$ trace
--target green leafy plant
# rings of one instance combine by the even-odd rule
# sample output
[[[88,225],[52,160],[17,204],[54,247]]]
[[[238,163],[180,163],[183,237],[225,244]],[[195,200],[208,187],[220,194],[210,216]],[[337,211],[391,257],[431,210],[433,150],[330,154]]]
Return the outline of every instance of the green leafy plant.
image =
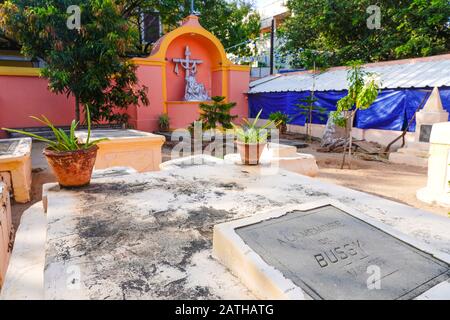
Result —
[[[79,122],[75,120],[72,121],[69,134],[66,133],[63,129],[55,127],[48,118],[43,115],[39,118],[37,117],[31,116],[31,118],[49,127],[52,131],[55,137],[55,140],[51,140],[41,136],[29,132],[13,129],[3,128],[1,129],[7,131],[17,133],[28,136],[42,142],[46,143],[49,149],[57,152],[78,151],[76,150],[88,149],[102,141],[106,140],[106,138],[99,139],[91,141],[90,139],[91,135],[91,123],[90,112],[87,106],[86,112],[87,130],[87,134],[86,143],[80,144],[76,136],[75,137],[75,132],[79,124]]]
[[[236,103],[225,103],[225,97],[221,96],[215,96],[211,98],[213,102],[212,104],[200,103],[199,107],[201,111],[200,116],[198,120],[202,123],[203,130],[207,130],[216,129],[218,125],[224,129],[229,129],[233,128],[232,123],[233,119],[237,118],[237,115],[231,115],[230,113],[231,109],[235,107]]]
[[[268,139],[269,132],[267,128],[272,125],[277,125],[277,123],[271,120],[267,121],[263,126],[258,127],[257,124],[259,119],[262,112],[262,108],[252,122],[247,119],[243,119],[244,125],[240,126],[233,124],[237,138],[237,140],[246,144],[263,143],[267,142],[267,137]]]
[[[159,127],[161,131],[165,131],[169,130],[170,126],[170,119],[168,115],[169,114],[163,113],[165,114],[161,114],[158,119]]]
[[[300,115],[305,117],[306,131],[306,135],[309,142],[311,142],[312,136],[312,126],[313,116],[316,115],[320,119],[325,119],[324,113],[326,115],[327,110],[320,106],[314,105],[318,100],[314,95],[313,91],[310,96],[309,96],[304,99],[299,99],[300,103],[295,105],[299,111],[294,117],[300,116]]]
[[[349,89],[347,95],[338,101],[337,106],[337,110],[331,114],[335,123],[345,128],[347,133],[349,153],[349,165],[351,168],[352,136],[352,130],[354,117],[357,111],[368,109],[377,98],[380,90],[380,85],[376,78],[375,74],[363,70],[361,61],[357,60],[358,61],[352,61],[349,65],[350,69],[348,70],[347,79]],[[343,168],[345,162],[346,146],[344,146],[343,160],[342,161],[341,168]]]
[[[274,121],[272,122],[277,123],[277,129],[281,130],[280,131],[280,133],[286,133],[287,129],[287,123],[291,121],[291,118],[286,114],[280,111],[278,111],[271,113],[269,116],[269,120]]]

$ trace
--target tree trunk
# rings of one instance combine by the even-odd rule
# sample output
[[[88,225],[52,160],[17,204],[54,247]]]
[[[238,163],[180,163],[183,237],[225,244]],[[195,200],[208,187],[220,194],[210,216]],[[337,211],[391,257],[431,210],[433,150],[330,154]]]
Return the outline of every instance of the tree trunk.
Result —
[[[348,161],[349,165],[349,169],[351,169],[352,161],[352,130],[353,124],[354,114],[352,111],[350,115],[349,133],[349,157]]]
[[[78,96],[75,95],[75,112],[76,122],[80,122],[80,105]]]

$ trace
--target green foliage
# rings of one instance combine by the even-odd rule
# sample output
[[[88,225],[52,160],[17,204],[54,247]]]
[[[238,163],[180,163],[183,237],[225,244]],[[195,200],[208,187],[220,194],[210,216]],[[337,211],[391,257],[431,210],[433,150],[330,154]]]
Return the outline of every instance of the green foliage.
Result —
[[[269,120],[270,120],[275,123],[278,123],[278,125],[286,125],[291,120],[289,116],[286,114],[280,111],[276,111],[278,112],[274,112],[269,115]]]
[[[169,130],[170,126],[170,120],[168,114],[164,113],[165,114],[161,114],[158,119],[159,127],[160,129],[164,131]]]
[[[42,76],[48,78],[50,90],[56,93],[75,96],[77,120],[79,120],[79,105],[90,107],[93,122],[105,120],[110,122],[125,123],[128,118],[124,111],[130,105],[148,105],[147,88],[138,86],[138,80],[135,73],[137,67],[125,59],[125,54],[137,39],[137,33],[129,27],[127,19],[122,16],[123,7],[129,1],[123,0],[6,0],[0,7],[0,28],[4,29],[7,35],[20,43],[24,54],[33,58],[40,57],[46,62],[46,66],[42,71]],[[78,5],[81,9],[81,30],[67,28],[66,22],[70,16],[66,9],[71,5]]]
[[[55,127],[48,118],[43,115],[40,118],[32,116],[30,117],[50,128],[55,136],[55,140],[51,140],[41,136],[28,132],[14,129],[2,128],[2,130],[17,133],[28,136],[42,142],[45,142],[50,149],[59,152],[75,151],[84,149],[88,149],[102,141],[106,140],[106,138],[90,141],[91,131],[91,122],[90,113],[88,107],[86,109],[87,123],[88,129],[86,142],[81,145],[75,135],[75,132],[80,122],[73,120],[71,124],[69,136],[63,129]]]
[[[361,67],[361,61],[351,61],[349,64],[350,69],[348,70],[347,79],[348,85],[349,87],[347,95],[338,101],[337,106],[337,112],[334,114],[351,111],[355,112],[358,110],[364,110],[369,108],[372,103],[376,100],[379,92],[379,86],[375,74],[367,72]]]
[[[360,59],[365,62],[369,62],[434,55],[450,51],[450,29],[449,25],[450,9],[450,4],[448,0],[436,0],[430,1],[418,0],[400,1],[384,0],[287,0],[287,6],[293,14],[279,31],[287,40],[282,50],[293,55],[295,64],[299,67],[311,68],[310,58],[304,50],[313,50],[319,59],[324,59],[331,65],[345,65],[349,60]],[[381,10],[381,29],[368,29],[367,20],[371,14],[365,11],[371,5],[378,5]]]
[[[200,13],[200,22],[202,26],[214,34],[222,43],[225,48],[230,48],[227,52],[240,56],[251,56],[252,53],[249,47],[245,45],[235,46],[251,39],[255,39],[259,36],[260,24],[260,18],[250,2],[245,0],[195,0],[195,9]],[[179,26],[180,21],[190,14],[190,0],[137,0],[132,2],[135,8],[140,6],[144,10],[146,9],[157,10],[160,14],[167,32]]]
[[[225,103],[225,97],[221,96],[216,96],[211,98],[213,102],[212,104],[200,103],[199,108],[200,106],[201,112],[198,121],[202,123],[203,130],[207,130],[216,129],[218,124],[225,129],[232,129],[232,120],[238,117],[235,115],[230,114],[231,109],[235,107],[237,103]]]
[[[238,126],[234,124],[233,125],[235,132],[238,141],[248,144],[259,143],[263,143],[267,142],[268,135],[269,133],[267,129],[269,126],[273,125],[277,126],[279,124],[270,120],[266,122],[263,126],[260,127],[256,126],[262,112],[262,108],[257,115],[253,122],[249,122],[248,119],[243,119],[245,125],[241,126]]]
[[[311,95],[307,97],[304,99],[299,99],[300,103],[299,104],[295,104],[295,106],[298,110],[298,113],[292,118],[295,118],[301,115],[305,117],[305,122],[307,123],[311,123],[313,119],[314,114],[315,115],[320,119],[325,119],[324,113],[325,115],[327,111],[328,110],[320,106],[315,105],[315,104],[318,100],[312,93]]]

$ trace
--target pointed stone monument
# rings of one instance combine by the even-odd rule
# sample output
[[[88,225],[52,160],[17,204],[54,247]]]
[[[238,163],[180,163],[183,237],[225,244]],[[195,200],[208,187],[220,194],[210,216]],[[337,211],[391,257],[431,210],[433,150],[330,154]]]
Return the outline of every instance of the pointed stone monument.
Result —
[[[433,125],[430,140],[430,151],[427,186],[417,191],[416,195],[419,200],[431,204],[436,204],[450,208],[450,128],[450,122],[444,122]]]
[[[435,86],[423,109],[416,113],[416,128],[414,142],[408,143],[406,147],[400,149],[396,152],[389,155],[389,160],[394,163],[404,164],[427,167],[429,154],[431,129],[432,129],[433,124],[448,121],[449,113],[444,110],[441,100],[438,88]]]

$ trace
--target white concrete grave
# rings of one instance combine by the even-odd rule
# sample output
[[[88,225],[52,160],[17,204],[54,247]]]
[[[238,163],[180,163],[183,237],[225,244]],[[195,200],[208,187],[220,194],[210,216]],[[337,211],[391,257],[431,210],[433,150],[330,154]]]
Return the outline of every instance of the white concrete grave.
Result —
[[[346,188],[321,182],[306,176],[280,169],[274,174],[261,174],[249,167],[237,166],[216,158],[198,156],[173,161],[160,172],[134,173],[122,176],[108,175],[93,179],[91,185],[77,190],[60,189],[57,185],[49,185],[45,187],[48,206],[46,224],[45,259],[43,282],[44,299],[253,299],[257,297],[238,279],[213,257],[213,229],[215,225],[244,218],[259,217],[262,213],[279,209],[289,205],[293,206],[331,199],[351,208],[366,219],[372,219],[380,224],[389,226],[394,232],[406,235],[418,242],[425,242],[436,251],[436,256],[450,254],[450,219],[385,199]],[[437,297],[429,292],[427,297]]]
[[[423,109],[416,113],[416,128],[414,136],[414,142],[408,142],[406,146],[389,155],[389,160],[394,163],[404,164],[427,167],[429,154],[431,127],[436,123],[449,121],[449,113],[444,110],[438,88],[434,88]]]
[[[435,203],[439,205],[445,206],[450,208],[450,138],[450,122],[439,123],[434,124],[431,132],[430,143],[430,154],[428,170],[428,177],[427,186],[417,191],[417,198],[422,201],[431,204]]]
[[[317,176],[319,169],[314,156],[310,154],[301,153],[297,153],[297,147],[283,144],[272,143],[268,143],[263,152],[260,159],[260,166],[274,168],[281,168],[296,173],[313,177]],[[241,159],[239,154],[227,154],[224,158],[227,163],[242,165]]]

